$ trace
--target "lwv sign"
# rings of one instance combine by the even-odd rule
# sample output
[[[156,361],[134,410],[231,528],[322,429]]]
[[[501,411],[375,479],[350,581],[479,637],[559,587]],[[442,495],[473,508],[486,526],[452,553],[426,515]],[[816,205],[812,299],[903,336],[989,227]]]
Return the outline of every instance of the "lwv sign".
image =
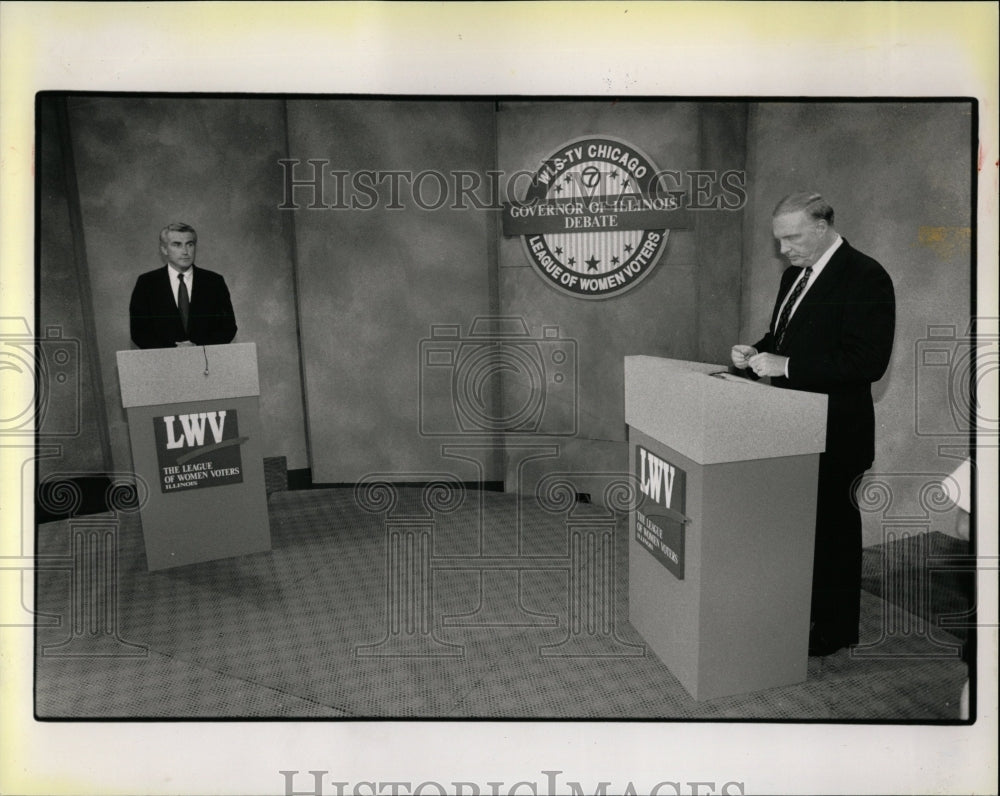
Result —
[[[187,447],[202,447],[205,443],[206,425],[215,444],[222,442],[227,409],[222,411],[203,412],[192,414],[183,414],[175,416],[166,416],[162,418],[166,432],[166,447],[170,450]],[[180,433],[178,437],[178,425]]]
[[[636,511],[633,532],[635,539],[680,580],[684,579],[684,554],[687,519],[685,515],[686,505],[686,473],[678,467],[637,444],[636,448],[635,471],[639,479],[641,493],[647,497]]]
[[[162,492],[183,491],[195,488],[212,487],[243,482],[243,477],[240,445],[248,439],[239,435],[237,411],[233,408],[209,411],[181,413],[153,418]]]

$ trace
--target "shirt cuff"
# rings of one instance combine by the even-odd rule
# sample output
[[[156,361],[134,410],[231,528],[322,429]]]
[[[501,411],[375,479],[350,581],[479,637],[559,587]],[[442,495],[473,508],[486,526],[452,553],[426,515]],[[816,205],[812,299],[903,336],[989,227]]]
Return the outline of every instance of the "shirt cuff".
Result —
[[[790,359],[788,358],[787,357],[784,366],[784,375],[786,379],[789,378],[789,365]]]

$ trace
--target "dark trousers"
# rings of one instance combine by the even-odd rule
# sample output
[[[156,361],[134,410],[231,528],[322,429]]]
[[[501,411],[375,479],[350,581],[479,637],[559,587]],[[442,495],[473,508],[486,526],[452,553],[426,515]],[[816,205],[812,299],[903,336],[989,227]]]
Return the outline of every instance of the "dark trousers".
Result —
[[[853,488],[855,481],[868,468],[833,458],[824,453],[820,457],[817,504],[817,515],[812,588],[811,619],[827,639],[853,644],[858,642],[862,559],[862,526],[860,512],[854,499]]]

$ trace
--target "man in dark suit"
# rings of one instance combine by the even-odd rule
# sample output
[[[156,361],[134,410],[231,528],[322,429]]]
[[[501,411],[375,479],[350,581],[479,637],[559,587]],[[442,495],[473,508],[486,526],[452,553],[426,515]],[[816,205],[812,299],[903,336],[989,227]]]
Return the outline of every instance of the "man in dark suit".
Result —
[[[753,346],[739,345],[732,347],[732,362],[738,369],[750,368],[757,377],[771,377],[774,386],[828,394],[826,449],[820,457],[809,649],[810,655],[826,655],[858,642],[862,556],[861,517],[854,495],[858,479],[874,461],[874,410],[870,385],[881,378],[889,365],[895,329],[895,304],[892,280],[879,263],[850,246],[834,229],[834,209],[817,193],[794,193],[779,201],[772,216],[773,234],[790,266],[783,273],[768,333]]]
[[[174,222],[160,231],[160,251],[166,266],[141,274],[137,279],[130,301],[130,329],[132,341],[140,348],[160,348],[181,345],[229,344],[235,336],[237,328],[229,292],[224,279],[220,274],[195,266],[197,233],[190,225]]]

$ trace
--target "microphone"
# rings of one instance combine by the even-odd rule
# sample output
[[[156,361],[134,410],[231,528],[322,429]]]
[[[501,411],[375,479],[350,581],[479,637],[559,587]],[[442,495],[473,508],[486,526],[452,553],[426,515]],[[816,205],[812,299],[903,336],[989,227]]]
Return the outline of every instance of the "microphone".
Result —
[[[210,372],[209,369],[209,365],[207,355],[207,349],[203,344],[203,352],[205,363],[204,377],[208,377]]]

